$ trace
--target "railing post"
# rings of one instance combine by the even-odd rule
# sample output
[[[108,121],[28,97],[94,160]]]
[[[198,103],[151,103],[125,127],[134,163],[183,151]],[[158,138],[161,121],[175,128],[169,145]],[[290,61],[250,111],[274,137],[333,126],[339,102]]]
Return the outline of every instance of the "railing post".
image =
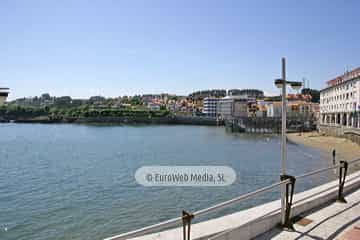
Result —
[[[285,214],[284,218],[285,220],[281,227],[284,227],[289,229],[293,229],[293,225],[291,221],[291,206],[292,208],[294,190],[296,178],[294,176],[286,175],[281,175],[280,179],[282,180],[280,181],[288,180],[291,182],[286,183],[285,190],[285,210],[284,214]]]
[[[184,210],[182,212],[183,230],[183,240],[191,240],[190,236],[191,226],[191,222],[194,217],[194,215],[189,213]]]
[[[332,154],[332,160],[334,167],[336,164],[336,151],[337,150],[333,149]],[[338,175],[338,169],[336,168],[335,167],[333,171],[335,175]]]
[[[337,201],[342,203],[346,203],[346,201],[343,195],[343,191],[346,177],[347,173],[348,166],[348,162],[344,161],[340,161],[339,174],[339,179],[338,196]]]

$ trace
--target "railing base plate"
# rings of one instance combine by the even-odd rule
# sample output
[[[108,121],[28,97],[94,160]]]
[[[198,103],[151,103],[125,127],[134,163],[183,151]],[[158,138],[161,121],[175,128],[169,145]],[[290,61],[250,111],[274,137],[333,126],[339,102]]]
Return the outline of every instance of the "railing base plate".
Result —
[[[287,230],[288,231],[295,231],[295,229],[293,225],[293,223],[283,224],[279,223],[278,226],[278,228]]]
[[[346,199],[344,198],[340,198],[336,200],[336,202],[341,203],[347,203]]]

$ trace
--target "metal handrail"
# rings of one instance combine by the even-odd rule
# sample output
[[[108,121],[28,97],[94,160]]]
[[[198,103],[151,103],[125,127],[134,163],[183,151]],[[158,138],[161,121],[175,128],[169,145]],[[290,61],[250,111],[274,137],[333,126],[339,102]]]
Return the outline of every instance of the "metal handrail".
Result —
[[[294,177],[297,179],[299,179],[313,175],[327,171],[340,167],[341,164],[338,164],[334,165],[330,167],[323,168],[313,171],[303,174],[296,176]]]
[[[193,213],[194,217],[204,216],[211,213],[219,210],[236,204],[241,202],[279,186],[285,184],[287,184],[291,181],[288,179],[281,181],[248,193],[244,194],[232,199],[212,206],[208,208],[197,211]],[[146,234],[153,233],[157,231],[176,226],[182,224],[183,220],[183,217],[178,217],[169,220],[152,225],[139,229],[129,232],[114,236],[104,239],[105,240],[124,240],[141,236]],[[341,164],[337,164],[330,167],[328,167],[309,172],[295,177],[296,179],[303,178],[313,175],[317,174],[337,168],[341,166]],[[360,161],[360,157],[359,159],[355,159],[347,162],[349,165]]]
[[[201,210],[198,211],[193,214],[196,216],[201,216],[206,215],[210,213],[224,208],[238,203],[248,199],[259,194],[270,190],[283,184],[286,184],[290,182],[291,181],[287,179],[273,184],[266,187],[261,188],[255,191],[245,194],[242,195],[238,197],[221,203],[205,209]]]
[[[314,175],[318,173],[333,169],[338,167],[342,164],[337,164],[331,167],[324,168],[307,173],[298,176],[295,178],[303,178],[309,176]],[[237,227],[233,227],[235,228],[232,228],[214,235],[206,239],[209,240],[216,240],[225,235],[226,234],[230,233],[236,229],[237,229]],[[356,159],[349,161],[348,162],[349,165],[357,162],[360,161],[360,157],[359,159]],[[323,192],[339,187],[336,185],[334,185],[322,191]],[[349,182],[359,177],[352,177],[354,178],[347,179],[346,182]],[[295,203],[297,203],[304,200],[305,199],[309,198],[308,197],[297,200]]]
[[[357,162],[360,161],[360,158],[356,159],[354,159],[350,161],[348,161],[348,163],[349,165]]]
[[[145,234],[152,233],[158,230],[159,230],[175,226],[181,223],[182,223],[182,217],[178,217],[176,218],[175,218],[162,222],[149,226],[139,229],[129,232],[114,236],[104,239],[105,240],[125,240],[127,239],[136,237],[141,236]]]
[[[317,170],[302,174],[302,175],[295,176],[296,179],[299,179],[313,175],[323,172],[331,170],[337,168],[341,166],[340,162],[339,164],[334,165],[330,167],[322,168]],[[354,159],[350,161],[348,161],[349,166],[351,164],[357,163],[356,162],[360,161],[360,157],[359,159]]]
[[[256,195],[263,193],[281,185],[286,184],[291,181],[287,179],[270,185],[266,187],[264,187],[252,192],[244,194],[232,199],[215,205],[208,208],[197,211],[193,213],[193,216],[197,217],[206,215],[213,212],[238,203],[246,200]],[[178,217],[166,221],[149,226],[129,232],[104,239],[107,240],[124,240],[144,235],[145,234],[156,232],[158,230],[164,229],[176,226],[182,224],[183,217]]]

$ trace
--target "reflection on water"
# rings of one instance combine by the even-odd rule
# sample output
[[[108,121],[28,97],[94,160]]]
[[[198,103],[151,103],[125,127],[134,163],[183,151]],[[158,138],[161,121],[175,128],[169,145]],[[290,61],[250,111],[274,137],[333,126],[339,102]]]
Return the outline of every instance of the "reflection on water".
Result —
[[[228,133],[223,128],[194,126],[94,126],[78,125],[2,124],[0,144],[0,201],[1,205],[0,224],[0,239],[99,239],[171,218],[180,215],[182,209],[194,211],[270,184],[279,180],[280,164],[280,139],[276,136],[270,136]],[[225,187],[143,187],[136,184],[134,177],[135,170],[144,165],[226,165],[231,167],[237,172],[237,179],[233,185]],[[316,150],[300,145],[288,144],[288,173],[295,175],[331,164]],[[213,215],[223,214],[250,207],[280,197],[277,189],[273,191]],[[300,191],[329,180],[331,176],[318,176],[297,182],[296,190]]]

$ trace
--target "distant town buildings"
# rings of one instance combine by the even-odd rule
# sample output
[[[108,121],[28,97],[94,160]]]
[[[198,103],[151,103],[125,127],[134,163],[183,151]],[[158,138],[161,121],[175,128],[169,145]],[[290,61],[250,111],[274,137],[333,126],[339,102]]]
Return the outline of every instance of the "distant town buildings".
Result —
[[[360,106],[360,67],[353,70],[335,78],[327,82],[327,87],[320,91],[320,123],[324,125],[337,126],[360,128],[360,120],[359,116]]]
[[[149,102],[147,106],[148,106],[149,109],[153,111],[157,111],[161,109],[161,105],[153,102]]]
[[[280,118],[282,109],[281,101],[281,97],[266,98],[261,90],[253,89],[246,89],[242,90],[238,89],[231,89],[227,91],[229,95],[221,98],[212,96],[210,97],[204,97],[202,105],[202,113],[206,116],[211,117],[215,117],[223,119],[227,119],[243,117],[263,117]],[[287,112],[289,117],[313,117],[318,118],[319,108],[319,104],[311,102],[312,98],[309,94],[288,94],[287,97],[288,102],[287,107]],[[212,91],[208,91],[209,94]]]
[[[239,96],[226,96],[218,101],[217,110],[217,116],[223,119],[226,119],[236,117],[247,117],[248,115],[248,99],[243,98]]]
[[[5,103],[9,93],[9,88],[0,88],[0,105],[4,104]]]
[[[49,94],[45,93],[38,97],[37,96],[17,99],[8,103],[13,105],[46,108],[46,109],[53,108],[59,110],[81,107],[81,109],[92,110],[97,110],[104,112],[111,110],[126,110],[130,111],[134,110],[145,111],[165,111],[175,115],[181,115],[204,116],[222,119],[245,117],[272,117],[276,118],[281,117],[281,96],[269,97],[265,97],[263,91],[255,89],[232,89],[227,91],[222,89],[214,89],[195,92],[187,96],[182,96],[164,93],[160,94],[149,94],[129,96],[121,96],[113,98],[108,98],[101,96],[93,96],[87,99],[73,99],[69,96],[64,96],[56,97]],[[312,97],[307,94],[290,94],[287,96],[288,102],[288,106],[287,110],[290,116],[313,115],[319,110],[318,104],[311,103]],[[5,99],[8,89],[2,89]]]
[[[264,98],[264,94],[261,90],[253,89],[231,89],[227,91],[225,90],[206,90],[195,92],[189,95],[189,98],[193,100],[196,107],[202,109],[202,113],[206,116],[213,117],[225,118],[248,115],[248,107],[245,105],[251,100],[256,102],[256,99]]]
[[[315,117],[313,118],[319,119],[319,114],[320,110],[319,103],[315,103],[308,101],[299,100],[297,101],[289,101],[287,105],[287,113],[289,117]]]

